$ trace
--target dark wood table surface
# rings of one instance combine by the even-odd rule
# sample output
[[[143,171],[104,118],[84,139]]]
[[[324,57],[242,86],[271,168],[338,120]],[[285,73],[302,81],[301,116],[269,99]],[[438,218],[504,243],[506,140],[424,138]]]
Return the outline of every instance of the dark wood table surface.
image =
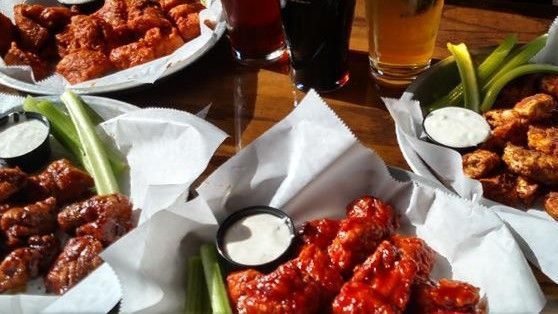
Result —
[[[296,100],[300,100],[305,94],[294,89],[288,73],[288,64],[278,64],[262,69],[244,67],[236,64],[231,58],[227,41],[224,37],[216,47],[194,64],[181,72],[154,85],[130,91],[104,95],[140,106],[159,106],[171,107],[192,112],[196,112],[211,104],[207,119],[219,127],[231,136],[218,150],[204,176],[208,174],[240,149],[248,144],[293,110]],[[367,25],[364,15],[364,0],[358,0],[350,45],[350,63],[351,79],[347,86],[335,92],[323,95],[326,101],[354,132],[363,144],[375,150],[388,164],[409,170],[398,146],[394,131],[394,124],[380,97],[386,96],[397,97],[403,91],[392,88],[378,87],[370,78],[368,73],[367,34]],[[507,34],[516,33],[521,41],[525,42],[546,31],[558,11],[557,7],[501,1],[475,0],[460,1],[456,0],[445,5],[434,56],[436,60],[447,57],[448,53],[445,48],[447,42],[465,42],[472,49],[498,44]],[[558,286],[535,269],[536,276],[549,300],[546,311],[558,313]],[[0,92],[17,92],[0,86]]]

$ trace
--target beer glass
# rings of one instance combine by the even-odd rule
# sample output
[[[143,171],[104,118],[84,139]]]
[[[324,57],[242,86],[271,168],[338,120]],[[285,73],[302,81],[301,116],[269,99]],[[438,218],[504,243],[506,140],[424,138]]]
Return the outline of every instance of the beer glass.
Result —
[[[366,0],[365,4],[369,30],[368,36],[369,44],[369,55],[371,72],[373,76],[381,81],[397,84],[408,83],[429,66],[434,49],[444,0]]]

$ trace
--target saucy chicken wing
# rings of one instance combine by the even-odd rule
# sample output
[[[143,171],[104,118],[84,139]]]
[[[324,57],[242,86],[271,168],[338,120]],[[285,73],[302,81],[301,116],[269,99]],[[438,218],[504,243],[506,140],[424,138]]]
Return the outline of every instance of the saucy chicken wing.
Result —
[[[340,226],[336,236],[328,248],[328,252],[331,262],[345,275],[349,273],[356,265],[364,261],[369,255],[373,253],[380,242],[384,239],[393,235],[398,226],[398,220],[394,211],[390,205],[378,199],[371,196],[364,196],[354,201],[347,206],[347,217],[340,222]]]
[[[56,42],[59,56],[63,57],[71,53],[83,50],[95,51],[99,53],[105,53],[109,51],[106,42],[106,38],[109,37],[112,30],[110,26],[102,20],[94,16],[78,15],[71,18],[71,22],[62,33],[56,35]]]
[[[51,197],[46,200],[22,207],[15,207],[11,208],[1,215],[0,225],[6,236],[6,244],[11,247],[19,246],[26,242],[30,236],[47,234],[53,232],[56,227],[56,199]]]
[[[167,29],[171,27],[171,23],[167,20],[159,3],[154,0],[127,0],[128,19],[127,24],[130,29],[139,34],[142,34],[153,28],[160,28]]]
[[[511,144],[510,144],[505,147],[502,159],[510,171],[516,174],[521,175],[538,182],[553,185],[558,184],[558,157],[527,149]]]
[[[484,177],[488,175],[492,171],[500,165],[500,157],[495,153],[491,151],[483,149],[478,149],[474,151],[463,156],[463,170],[466,175],[471,178],[476,179]]]
[[[48,29],[42,26],[36,21],[28,17],[37,14],[37,7],[42,11],[42,6],[32,6],[25,4],[19,4],[14,7],[14,17],[17,31],[20,42],[25,49],[29,49],[36,52],[45,45],[50,35]]]
[[[52,71],[52,66],[48,62],[44,60],[35,52],[27,51],[21,49],[16,42],[12,42],[10,47],[4,57],[4,62],[8,65],[25,65],[31,67],[33,76],[36,80],[40,80],[46,78]]]
[[[47,291],[52,292],[59,295],[64,293],[102,264],[102,260],[98,255],[103,249],[102,244],[94,238],[90,236],[80,236],[82,237],[71,238],[66,244],[45,279],[45,284]]]
[[[118,0],[105,0],[103,6],[91,16],[101,20],[108,24],[112,27],[113,36],[106,38],[108,42],[109,47],[116,47],[129,42],[133,41],[134,34],[127,24],[127,6],[126,1]]]
[[[30,248],[19,248],[14,250],[6,257],[3,260],[0,264],[0,293],[7,292],[20,292],[25,290],[28,281],[38,275],[39,267],[41,256],[37,250]]]
[[[442,313],[465,314],[485,313],[486,309],[485,305],[481,300],[479,293],[479,289],[467,283],[446,279],[442,279],[437,283],[430,281],[422,281],[417,283],[413,288],[412,300],[408,310],[409,313],[426,314]]]
[[[417,263],[410,258],[389,241],[383,241],[378,248],[363,264],[356,267],[354,274],[350,281],[344,285],[340,292],[336,297],[332,305],[333,313],[402,313],[408,303],[411,293],[411,288],[417,276]]]
[[[7,200],[13,195],[23,189],[27,182],[27,174],[26,174],[18,168],[0,168],[0,202],[3,202]]]
[[[184,4],[178,5],[168,11],[168,16],[174,23],[178,29],[183,40],[187,42],[197,37],[201,34],[201,30],[199,20],[199,12],[205,8],[201,3],[194,3],[190,4]]]
[[[128,231],[131,227],[132,204],[126,196],[119,194],[113,194],[109,195],[98,195],[81,202],[69,205],[63,209],[58,215],[58,223],[61,229],[67,232],[76,234],[77,236],[88,235],[92,236],[105,245],[111,244]]]
[[[422,239],[415,237],[410,237],[395,235],[389,241],[398,248],[401,254],[415,262],[417,267],[417,277],[420,279],[427,279],[429,276],[435,264],[435,251],[427,245]]]
[[[44,235],[38,235],[29,237],[27,241],[27,246],[38,251],[41,257],[39,264],[39,269],[40,273],[46,273],[50,268],[55,259],[58,255],[60,247],[60,243],[58,239],[52,234],[48,234]]]
[[[0,14],[0,30],[2,30],[0,33],[0,57],[3,57],[10,47],[11,43],[15,38],[15,28],[10,19],[1,13]]]
[[[303,226],[300,233],[301,239],[304,244],[312,244],[323,250],[327,250],[327,247],[331,244],[333,240],[336,236],[339,229],[340,222],[339,220],[325,219],[320,219],[306,222]]]
[[[113,66],[108,57],[104,53],[97,51],[85,49],[81,49],[70,53],[64,56],[57,66],[56,71],[65,77],[68,82],[75,84],[93,79],[105,75],[113,69]]]

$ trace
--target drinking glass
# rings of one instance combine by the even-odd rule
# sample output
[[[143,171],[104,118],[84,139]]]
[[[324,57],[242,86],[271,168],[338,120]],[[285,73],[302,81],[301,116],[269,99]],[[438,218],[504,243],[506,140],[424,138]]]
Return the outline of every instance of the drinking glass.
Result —
[[[224,11],[226,16],[228,35],[231,44],[233,55],[239,62],[251,65],[263,65],[280,59],[285,54],[285,46],[280,14],[280,5],[279,0],[222,0]]]
[[[398,84],[403,83],[408,83],[429,66],[434,49],[444,0],[366,0],[365,4],[369,30],[368,34],[370,67],[372,75],[381,81]]]
[[[281,5],[281,13],[285,35],[291,59],[292,76],[296,87],[302,90],[313,88],[321,92],[334,90],[341,87],[349,81],[349,74],[347,62],[348,56],[349,41],[354,13],[355,0],[284,0]]]

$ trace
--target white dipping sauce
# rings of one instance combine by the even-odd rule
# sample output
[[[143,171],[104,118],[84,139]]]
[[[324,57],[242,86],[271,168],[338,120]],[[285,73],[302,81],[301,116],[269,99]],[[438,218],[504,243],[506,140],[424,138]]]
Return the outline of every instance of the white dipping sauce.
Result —
[[[9,158],[20,156],[29,152],[41,145],[48,135],[49,134],[48,127],[42,121],[35,119],[29,119],[20,121],[14,124],[9,124],[1,128],[0,129],[0,157]]]
[[[490,134],[490,127],[483,116],[471,110],[459,107],[445,107],[432,112],[424,119],[424,128],[426,133],[435,141],[446,146],[457,148],[473,147],[487,140]]]
[[[292,239],[292,235],[287,220],[270,214],[263,213],[247,216],[237,221],[228,228],[224,236],[224,241],[226,253],[232,260],[238,263],[246,265],[258,265],[273,261],[282,255],[288,248]]]

